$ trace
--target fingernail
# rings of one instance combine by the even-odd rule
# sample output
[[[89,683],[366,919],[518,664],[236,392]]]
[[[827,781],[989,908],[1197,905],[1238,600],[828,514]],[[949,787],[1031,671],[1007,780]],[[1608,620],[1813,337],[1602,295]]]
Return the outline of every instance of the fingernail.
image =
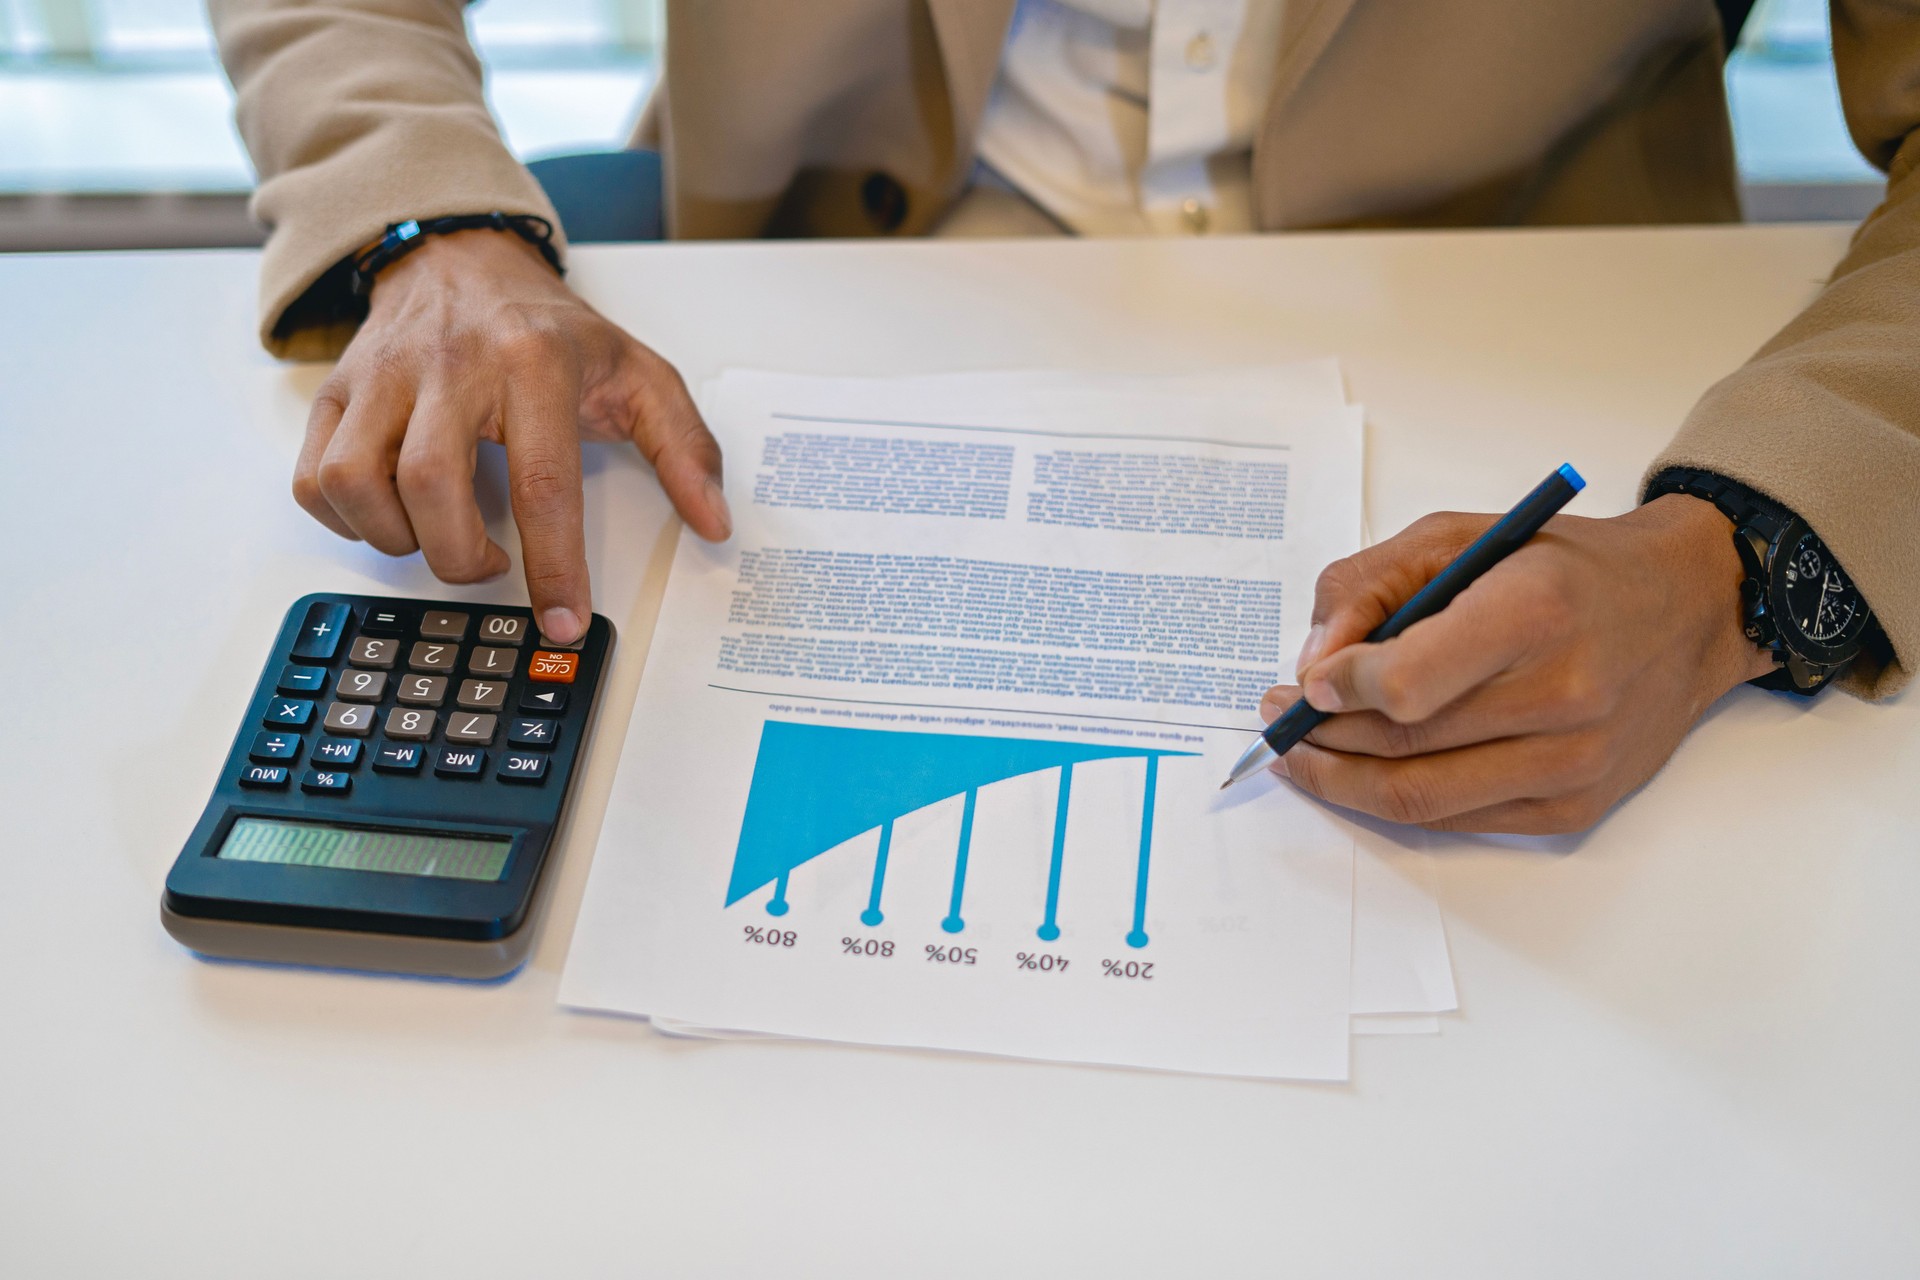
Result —
[[[1296,663],[1296,678],[1319,657],[1326,640],[1326,627],[1322,624],[1314,624],[1310,629],[1303,645]]]
[[[572,610],[562,607],[555,607],[547,610],[541,615],[542,629],[545,636],[559,644],[570,644],[579,637],[582,629],[578,617]]]
[[[1304,695],[1309,704],[1316,709],[1325,712],[1340,712],[1346,709],[1329,679],[1321,677],[1309,680],[1304,689]]]
[[[1290,769],[1287,757],[1283,755],[1275,759],[1269,767],[1273,773],[1284,778],[1290,778]]]
[[[1280,714],[1281,706],[1278,702],[1263,698],[1259,708],[1259,715],[1263,720],[1270,721]]]
[[[722,529],[721,541],[731,537],[733,524],[730,508],[721,485],[713,480],[707,480],[706,485],[706,495],[709,506],[717,516]]]

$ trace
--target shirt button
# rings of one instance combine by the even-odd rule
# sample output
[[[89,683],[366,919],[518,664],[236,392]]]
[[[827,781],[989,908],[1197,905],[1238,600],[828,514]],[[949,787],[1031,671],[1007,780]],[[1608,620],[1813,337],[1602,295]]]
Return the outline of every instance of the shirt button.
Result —
[[[1183,201],[1180,207],[1182,216],[1188,227],[1194,234],[1204,234],[1208,229],[1210,217],[1208,208],[1196,198],[1190,197]]]
[[[1185,61],[1190,69],[1197,72],[1203,72],[1212,69],[1215,64],[1215,48],[1213,40],[1208,33],[1201,32],[1190,39],[1185,48]]]

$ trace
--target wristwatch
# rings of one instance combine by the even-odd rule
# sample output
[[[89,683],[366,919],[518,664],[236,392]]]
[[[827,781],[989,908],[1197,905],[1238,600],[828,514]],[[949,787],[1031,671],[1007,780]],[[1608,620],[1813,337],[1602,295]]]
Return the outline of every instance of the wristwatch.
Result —
[[[1654,476],[1646,489],[1646,501],[1671,493],[1683,493],[1712,503],[1735,524],[1734,542],[1746,574],[1742,587],[1742,614],[1746,637],[1773,655],[1778,669],[1751,682],[1760,687],[1812,696],[1843,672],[1865,647],[1873,616],[1866,600],[1821,539],[1804,520],[1780,504],[1731,479],[1702,469],[1668,468]]]

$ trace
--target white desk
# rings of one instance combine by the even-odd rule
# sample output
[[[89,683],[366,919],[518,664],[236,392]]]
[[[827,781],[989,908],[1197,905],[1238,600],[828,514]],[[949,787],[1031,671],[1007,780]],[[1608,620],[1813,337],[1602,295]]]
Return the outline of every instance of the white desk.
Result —
[[[1558,852],[1452,840],[1440,875],[1465,1011],[1439,1037],[1359,1040],[1350,1087],[1300,1087],[811,1045],[674,1042],[635,1022],[560,1014],[553,998],[670,546],[658,491],[630,455],[601,449],[590,463],[588,523],[598,603],[623,629],[605,719],[534,961],[509,983],[465,986],[207,964],[183,954],[156,921],[162,878],[205,799],[281,613],[299,593],[320,588],[520,600],[517,582],[466,593],[323,532],[286,495],[291,463],[320,368],[277,366],[252,343],[254,258],[238,253],[0,260],[0,521],[4,521],[0,848],[0,1272],[10,1276],[1167,1275],[1895,1275],[1920,1263],[1920,699],[1874,708],[1832,695],[1806,710],[1743,690],[1715,712],[1651,789],[1690,798],[1694,821],[1651,792]],[[1845,243],[1838,228],[1309,238],[1174,243],[645,247],[580,251],[575,283],[696,380],[727,364],[858,374],[1028,365],[1171,370],[1338,353],[1369,412],[1371,521],[1383,535],[1433,506],[1500,509],[1554,463],[1572,458],[1593,481],[1574,509],[1603,514],[1629,505],[1638,471],[1697,395],[1807,299]]]

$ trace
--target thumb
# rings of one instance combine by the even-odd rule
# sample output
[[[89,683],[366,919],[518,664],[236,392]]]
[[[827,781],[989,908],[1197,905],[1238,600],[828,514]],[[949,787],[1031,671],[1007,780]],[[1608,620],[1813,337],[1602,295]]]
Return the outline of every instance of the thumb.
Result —
[[[1492,515],[1443,512],[1425,516],[1388,540],[1328,565],[1317,579],[1309,632],[1296,664],[1296,679],[1328,654],[1361,641],[1412,596],[1499,517]]]

